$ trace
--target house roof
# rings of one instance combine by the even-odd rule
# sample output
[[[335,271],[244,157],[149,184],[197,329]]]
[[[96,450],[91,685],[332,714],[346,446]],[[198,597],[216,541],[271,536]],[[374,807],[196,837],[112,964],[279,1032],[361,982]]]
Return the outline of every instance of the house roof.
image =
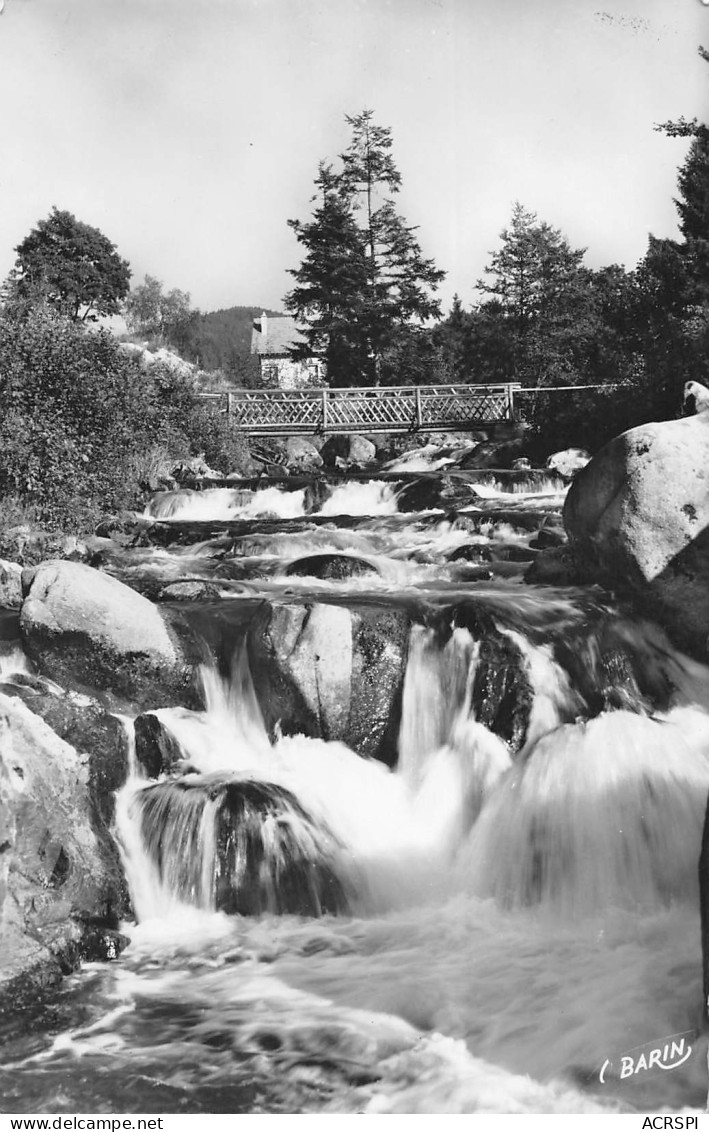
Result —
[[[263,356],[287,356],[291,348],[305,342],[297,326],[295,318],[287,315],[277,316],[263,316],[253,322],[251,346],[251,353]]]

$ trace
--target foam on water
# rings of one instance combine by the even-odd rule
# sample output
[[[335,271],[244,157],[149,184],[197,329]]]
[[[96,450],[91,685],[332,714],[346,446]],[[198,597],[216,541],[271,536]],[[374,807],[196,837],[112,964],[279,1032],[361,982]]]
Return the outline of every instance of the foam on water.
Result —
[[[131,945],[115,965],[90,970],[74,982],[82,1019],[41,1045],[22,1036],[0,1078],[6,1103],[31,1096],[33,1111],[134,1111],[317,1112],[415,1113],[649,1111],[704,1106],[706,1040],[693,1034],[691,1059],[673,1072],[619,1079],[619,1059],[625,1051],[697,1028],[702,994],[696,870],[709,777],[709,669],[675,652],[659,629],[625,622],[589,593],[508,585],[441,585],[439,558],[466,544],[525,541],[529,535],[491,518],[472,533],[448,519],[432,524],[391,518],[389,487],[350,483],[332,493],[326,514],[379,514],[371,530],[257,535],[230,544],[233,556],[287,560],[319,550],[359,554],[377,564],[383,578],[348,580],[348,587],[420,583],[426,622],[412,628],[402,694],[398,767],[393,771],[335,742],[298,735],[267,735],[244,654],[238,656],[228,680],[209,667],[203,673],[206,710],[163,709],[155,713],[181,749],[183,761],[157,783],[140,778],[138,765],[117,800],[117,831],[138,919]],[[252,505],[303,509],[303,492],[243,493],[178,493],[166,509],[221,507],[229,519]],[[266,892],[261,914],[226,915],[217,909],[226,842],[233,882],[250,853],[259,894]],[[309,915],[269,915],[269,887],[295,859],[316,887]],[[311,875],[326,865],[341,883],[347,914],[331,916]],[[493,504],[539,507],[541,494],[494,490]],[[256,800],[242,822],[243,841],[223,824],[241,798]],[[601,710],[614,676],[624,710]],[[313,579],[280,578],[267,585],[312,585]]]
[[[268,1112],[598,1112],[618,1110],[612,1098],[591,1098],[561,1079],[542,1084],[473,1053],[464,1038],[425,1032],[396,1013],[369,1004],[386,998],[384,971],[372,948],[371,925],[361,921],[324,924],[317,935],[303,922],[289,919],[237,925],[223,917],[193,917],[179,926],[134,930],[132,947],[120,963],[104,975],[92,1019],[58,1034],[46,1050],[12,1061],[0,1075],[8,1079],[7,1097],[20,1070],[35,1082],[35,1104],[39,1111],[64,1111],[55,1089],[80,1072],[84,1097],[112,1097],[120,1079],[133,1081],[129,1102],[122,1111],[150,1111],[145,1098],[157,1088],[156,1070],[159,1066],[159,1096],[190,1097],[191,1111],[246,1111],[241,1093],[248,1081],[269,1098]],[[358,986],[367,957],[375,958],[373,983],[365,988],[365,1004],[357,1005],[299,982],[295,967],[305,979],[343,985],[336,968],[350,960]],[[399,942],[404,983],[410,981],[410,923],[402,919],[387,926],[386,946]],[[416,927],[415,947],[424,944],[420,922]],[[248,1111],[260,1111],[250,1090]],[[101,1106],[86,1102],[81,1111],[93,1111]],[[388,973],[390,992],[397,986]]]
[[[165,492],[155,495],[146,508],[144,517],[164,521],[219,521],[252,518],[275,515],[281,518],[296,518],[304,515],[305,490],[287,491],[277,487],[270,487],[255,491],[221,488],[213,488],[200,491],[185,489],[173,492]]]
[[[349,482],[335,488],[321,508],[319,514],[326,516],[349,515],[391,515],[397,513],[397,504],[394,486],[385,482],[373,480],[366,482]]]
[[[610,906],[633,907],[649,910],[676,901],[698,902],[697,869],[709,781],[706,734],[695,744],[678,725],[624,712],[612,712],[584,723],[563,725],[540,740],[524,763],[516,766],[484,808],[462,854],[460,869],[472,891],[513,907],[539,902],[559,908],[567,918],[580,917]]]
[[[394,473],[429,472],[441,469],[457,462],[454,457],[440,455],[440,446],[436,444],[430,444],[411,451],[383,465],[383,470]]]
[[[19,674],[30,675],[32,671],[27,657],[21,645],[10,642],[9,647],[0,649],[0,681],[5,680],[13,674]]]

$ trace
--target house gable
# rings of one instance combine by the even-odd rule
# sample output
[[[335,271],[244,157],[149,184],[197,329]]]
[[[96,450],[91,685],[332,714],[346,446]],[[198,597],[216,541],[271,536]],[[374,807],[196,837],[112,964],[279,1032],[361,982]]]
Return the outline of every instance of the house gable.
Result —
[[[251,353],[258,357],[262,385],[273,388],[294,389],[324,385],[326,375],[324,360],[316,355],[294,360],[291,355],[291,350],[298,345],[304,345],[305,341],[294,318],[290,316],[267,316],[264,311],[259,319],[254,320],[252,334]]]

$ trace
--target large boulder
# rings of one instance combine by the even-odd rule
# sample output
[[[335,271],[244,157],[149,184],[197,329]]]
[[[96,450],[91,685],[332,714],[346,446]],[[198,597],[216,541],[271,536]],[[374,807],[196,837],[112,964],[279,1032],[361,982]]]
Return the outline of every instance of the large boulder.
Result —
[[[400,512],[417,512],[444,508],[452,504],[456,496],[455,484],[451,477],[435,473],[421,476],[405,484],[397,494],[397,507]]]
[[[116,932],[120,917],[126,914],[125,884],[115,857],[108,855],[95,827],[96,815],[90,796],[90,761],[57,735],[19,699],[0,694],[0,925],[0,1001],[4,1007],[33,997],[39,988],[56,981],[84,956],[97,958],[96,938],[104,939],[106,958],[120,949],[120,938]]]
[[[460,461],[460,468],[465,469],[511,469],[515,460],[522,455],[525,444],[522,436],[507,440],[499,440],[484,442],[477,445]]]
[[[21,583],[22,567],[17,563],[0,559],[0,606],[8,608],[19,608],[22,600],[22,588]]]
[[[150,712],[139,715],[135,720],[134,727],[136,760],[142,766],[144,774],[149,778],[158,778],[161,774],[171,772],[185,759],[178,741],[157,713]]]
[[[351,435],[335,434],[327,438],[320,451],[320,455],[326,466],[336,467],[341,460],[346,464],[354,464],[360,466],[365,466],[374,462],[377,457],[377,449],[373,442],[360,435]]]
[[[288,438],[286,445],[286,463],[288,468],[299,471],[320,469],[323,465],[323,459],[317,449],[311,441],[299,436]]]
[[[344,855],[341,846],[322,820],[315,821],[290,791],[275,783],[244,779],[193,776],[148,786],[137,794],[131,804],[145,844],[164,886],[186,903],[232,915],[292,914],[312,916],[347,911],[346,887],[337,875]],[[185,851],[202,844],[205,819],[213,826],[213,840],[199,852]],[[210,867],[205,869],[205,856]]]
[[[567,479],[571,479],[584,467],[589,463],[590,459],[589,453],[582,449],[576,448],[570,448],[555,453],[549,456],[546,462],[546,468]]]
[[[664,623],[683,647],[706,659],[709,620],[709,413],[683,419],[642,425],[619,436],[606,445],[574,479],[565,502],[564,521],[574,558],[585,577],[641,599],[643,610]]]
[[[129,740],[125,727],[117,716],[109,712],[95,699],[73,692],[67,692],[43,678],[13,672],[0,685],[0,692],[20,698],[32,712],[42,718],[56,735],[72,746],[82,758],[88,770],[88,794],[94,827],[109,856],[113,857],[116,853],[115,844],[108,832],[115,816],[115,793],[125,784],[129,771]]]
[[[363,755],[375,757],[393,766],[395,759],[402,690],[410,628],[408,616],[397,610],[364,607],[355,609],[321,603],[265,605],[259,617],[251,624],[248,636],[249,661],[260,706],[271,735],[278,725],[286,735],[300,733],[329,740],[339,740]]]
[[[325,580],[340,580],[367,575],[378,575],[379,571],[372,563],[354,555],[327,553],[307,556],[291,562],[286,568],[285,572],[286,576],[293,576],[314,577]]]
[[[198,700],[191,666],[187,661],[184,644],[176,631],[177,621],[170,621],[147,599],[113,577],[83,564],[51,560],[23,574],[24,601],[20,612],[20,629],[25,650],[41,672],[74,691],[108,691],[120,700],[146,707],[167,706],[178,703],[196,707]]]

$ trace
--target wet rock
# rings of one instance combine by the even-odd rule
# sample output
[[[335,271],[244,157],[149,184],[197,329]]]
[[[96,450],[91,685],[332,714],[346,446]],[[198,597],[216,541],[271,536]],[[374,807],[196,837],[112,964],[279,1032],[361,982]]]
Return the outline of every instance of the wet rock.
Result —
[[[100,520],[95,529],[95,535],[100,538],[110,539],[114,541],[124,541],[116,536],[129,536],[135,529],[137,518],[135,512],[129,511],[121,511],[114,515],[106,515]]]
[[[566,479],[571,479],[584,467],[589,463],[591,457],[586,450],[575,448],[571,448],[553,454],[546,460],[546,467],[550,470]]]
[[[24,986],[32,991],[51,984],[80,961],[82,939],[93,929],[117,929],[119,916],[125,914],[125,885],[114,858],[108,858],[94,828],[88,759],[55,734],[45,722],[17,698],[0,694],[0,907],[0,1002],[14,1002]]]
[[[430,475],[418,478],[405,485],[397,494],[397,507],[400,512],[416,512],[444,508],[451,497],[452,491],[452,482],[448,476]]]
[[[254,576],[254,568],[252,564],[235,558],[230,558],[221,562],[214,568],[213,575],[214,578],[236,581],[240,581]]]
[[[690,381],[685,384],[683,394],[683,410],[685,415],[709,411],[709,388],[702,384],[695,381]]]
[[[80,957],[83,962],[105,962],[117,959],[130,942],[129,937],[118,931],[91,925],[87,925],[79,944]]]
[[[471,582],[476,581],[487,581],[498,575],[498,570],[502,567],[507,567],[509,564],[499,564],[483,566],[484,565],[466,565],[461,564],[456,567],[455,575],[459,580],[463,580]]]
[[[318,578],[324,580],[341,580],[352,577],[358,577],[366,575],[378,575],[378,571],[375,566],[366,560],[353,555],[335,554],[308,555],[289,564],[285,571],[286,576],[305,576]]]
[[[526,562],[516,562],[499,560],[497,561],[491,561],[488,566],[492,576],[497,579],[513,579],[517,580],[523,577],[526,567]]]
[[[566,544],[556,547],[551,547],[540,552],[524,574],[524,581],[529,584],[537,584],[557,586],[567,586],[576,585],[580,582],[578,569],[574,555]]]
[[[162,721],[159,716],[153,713],[145,713],[136,717],[134,725],[136,758],[143,768],[147,777],[156,778],[163,773],[168,773],[183,761],[183,753],[178,742]]]
[[[363,755],[378,758],[391,766],[395,760],[401,695],[410,627],[408,616],[400,611],[377,608],[351,608],[319,604],[265,606],[261,615],[251,625],[248,636],[248,654],[256,692],[267,727],[273,736],[277,723],[287,735],[299,733],[331,740],[340,740]]]
[[[331,486],[321,479],[309,479],[304,486],[304,493],[303,508],[306,515],[313,514],[319,512],[332,491]]]
[[[569,490],[563,513],[571,549],[585,578],[632,595],[640,602],[643,611],[664,623],[680,645],[704,660],[709,654],[709,490],[709,416],[704,413],[679,420],[643,425],[614,438],[577,475]]]
[[[543,527],[530,541],[530,547],[540,550],[544,550],[561,546],[566,544],[566,537],[564,531],[551,527]]]
[[[160,601],[202,601],[219,599],[222,595],[222,590],[218,585],[203,579],[189,579],[180,581],[172,582],[160,588],[156,599]]]
[[[520,437],[508,440],[484,442],[478,445],[462,459],[460,466],[463,469],[483,469],[488,468],[511,469],[515,460],[521,457],[524,446],[524,439]]]
[[[8,608],[19,608],[22,600],[22,590],[21,581],[22,567],[17,563],[0,559],[0,606]]]
[[[479,563],[488,562],[492,559],[491,547],[487,544],[479,543],[477,544],[465,544],[457,548],[446,557],[449,562],[458,562],[462,561],[474,563]]]
[[[491,614],[472,602],[466,601],[440,614],[435,624],[440,644],[445,644],[456,627],[468,630],[479,649],[472,692],[472,710],[475,719],[508,743],[513,751],[519,751],[524,744],[534,696],[526,660],[517,642],[497,626]]]
[[[189,642],[178,636],[176,620],[168,620],[151,602],[113,577],[79,563],[50,561],[22,575],[26,596],[20,612],[20,628],[24,647],[40,672],[77,691],[101,690],[143,706],[167,706],[176,702],[195,707],[199,701],[185,650]]]
[[[276,784],[251,780],[221,781],[194,778],[149,786],[133,799],[139,811],[143,840],[165,885],[187,902],[234,915],[290,914],[314,916],[347,910],[346,890],[337,875],[336,864],[341,848],[323,821],[315,822],[289,790]],[[202,860],[206,850],[201,836],[205,821],[215,823],[215,850],[213,866],[206,871]],[[209,878],[205,888],[205,871]]]
[[[320,450],[320,454],[326,466],[333,467],[339,466],[336,461],[341,461],[345,466],[353,464],[364,467],[374,462],[377,457],[377,450],[374,443],[362,436],[356,435],[344,435],[336,434],[327,438]]]
[[[579,629],[570,629],[554,643],[554,656],[570,675],[572,688],[583,698],[586,714],[593,717],[605,711],[624,710],[643,715],[667,711],[674,688],[669,678],[666,661],[670,645],[661,629],[649,623],[632,623],[616,614],[598,616],[593,624],[586,623]]]
[[[323,465],[323,459],[317,449],[312,442],[302,437],[290,437],[286,445],[286,463],[288,468],[298,471],[320,469]]]
[[[502,561],[524,563],[534,560],[538,552],[529,546],[518,543],[493,543],[490,548],[490,556],[492,561]]]
[[[128,743],[125,730],[119,719],[110,713],[95,699],[69,692],[40,678],[20,674],[11,676],[12,683],[3,685],[4,692],[18,697],[63,740],[71,745],[85,761],[88,771],[88,793],[92,808],[92,819],[97,836],[105,837],[114,817],[115,807],[115,792],[123,786],[128,776]],[[104,845],[110,857],[116,851],[110,835]]]

